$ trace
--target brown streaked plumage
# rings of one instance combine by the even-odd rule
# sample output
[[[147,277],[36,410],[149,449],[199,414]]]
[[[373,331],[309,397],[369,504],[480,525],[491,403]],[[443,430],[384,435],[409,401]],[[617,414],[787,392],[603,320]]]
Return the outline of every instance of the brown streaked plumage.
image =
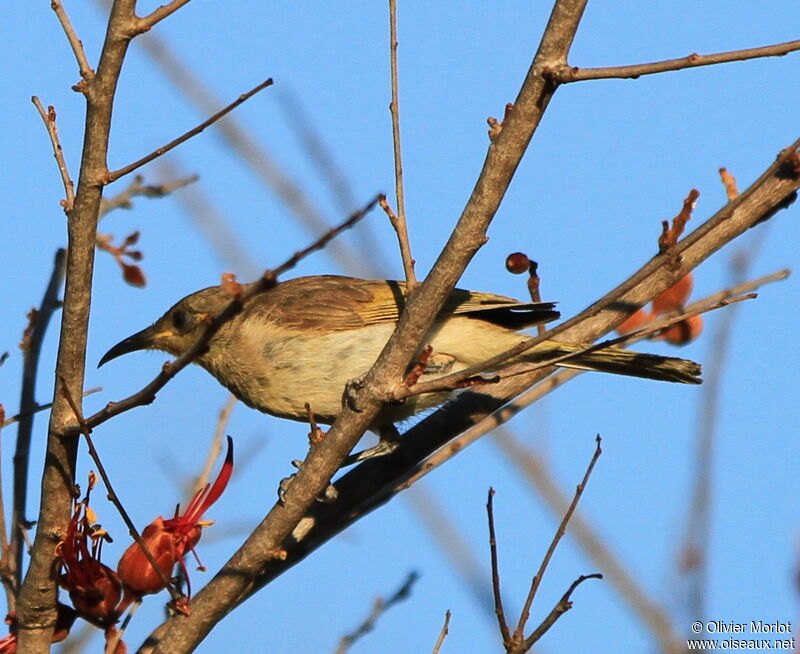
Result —
[[[328,275],[299,278],[281,283],[248,301],[243,311],[221,327],[196,361],[247,405],[275,416],[306,421],[305,404],[309,402],[318,421],[329,425],[340,411],[345,382],[360,377],[371,367],[393,330],[404,304],[403,282],[365,280]],[[433,346],[433,353],[421,380],[428,380],[475,365],[530,338],[517,330],[553,320],[559,316],[553,304],[522,302],[498,295],[455,289],[423,342]],[[122,354],[141,349],[159,349],[179,357],[201,334],[207,318],[218,314],[230,301],[230,296],[219,287],[209,287],[183,298],[151,326],[117,344],[102,358],[100,365]],[[690,361],[634,352],[618,348],[609,348],[578,356],[557,365],[685,383],[699,383],[700,365]],[[447,392],[413,397],[401,405],[386,407],[373,428],[379,429],[446,401]],[[516,357],[514,361],[538,361],[584,349],[587,345],[547,341]]]

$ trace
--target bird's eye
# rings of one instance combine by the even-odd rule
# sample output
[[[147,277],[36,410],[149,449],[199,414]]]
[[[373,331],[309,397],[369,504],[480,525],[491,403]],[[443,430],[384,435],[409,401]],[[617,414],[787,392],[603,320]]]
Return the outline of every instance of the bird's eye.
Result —
[[[185,311],[178,310],[173,313],[172,318],[172,322],[175,329],[180,332],[184,331],[188,326],[189,319]]]

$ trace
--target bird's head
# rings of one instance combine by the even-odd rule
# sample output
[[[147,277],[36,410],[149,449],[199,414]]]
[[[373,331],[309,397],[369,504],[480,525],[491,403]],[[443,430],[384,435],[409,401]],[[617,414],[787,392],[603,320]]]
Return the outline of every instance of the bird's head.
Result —
[[[98,367],[117,357],[139,350],[154,349],[165,351],[175,356],[180,356],[196,342],[209,322],[222,312],[232,299],[231,295],[218,286],[214,286],[198,291],[180,300],[152,325],[134,334],[115,345],[101,358]]]

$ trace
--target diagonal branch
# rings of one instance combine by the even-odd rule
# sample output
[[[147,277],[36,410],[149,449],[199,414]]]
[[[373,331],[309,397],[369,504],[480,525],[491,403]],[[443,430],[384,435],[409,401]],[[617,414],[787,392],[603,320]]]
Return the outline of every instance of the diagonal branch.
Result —
[[[78,64],[80,74],[84,81],[88,81],[94,76],[94,72],[91,67],[86,56],[83,46],[74,29],[61,0],[51,0],[51,8],[55,13],[64,31]]]
[[[392,454],[365,462],[337,481],[338,501],[332,504],[315,503],[304,520],[305,529],[302,539],[278,550],[256,550],[256,542],[263,546],[266,537],[257,532],[208,586],[195,597],[192,616],[178,625],[168,622],[164,626],[175,630],[205,614],[199,629],[210,629],[213,625],[213,612],[220,601],[227,602],[228,584],[245,587],[235,599],[238,604],[366,514],[387,502],[406,487],[406,480],[419,469],[419,462],[459,433],[467,429],[546,375],[540,371],[533,374],[510,378],[477,393],[465,393],[405,433],[397,450]],[[786,165],[799,143],[785,150],[778,159],[748,190],[736,204],[729,204],[677,246],[677,267],[665,269],[663,257],[655,266],[651,261],[625,282],[573,319],[567,322],[564,327],[575,340],[593,340],[610,328],[633,309],[647,302],[716,250],[786,203],[786,199],[800,184],[796,176],[786,173]],[[576,375],[574,371],[566,371],[545,381],[545,387]],[[249,584],[236,583],[242,574],[256,574]],[[159,629],[154,637],[158,643],[163,632]],[[333,430],[318,447],[324,446]]]
[[[183,369],[196,359],[223,325],[243,310],[246,303],[255,296],[274,287],[279,276],[294,267],[304,258],[312,253],[322,249],[335,237],[361,220],[379,202],[376,197],[340,224],[331,229],[307,247],[297,252],[276,268],[266,271],[258,281],[240,288],[238,293],[231,295],[231,301],[207,326],[198,339],[180,356],[173,361],[165,363],[162,369],[154,379],[137,392],[117,402],[109,402],[105,407],[86,419],[86,424],[91,430],[115,416],[134,408],[152,403],[161,389]],[[74,424],[70,430],[70,434],[76,432],[77,428]]]
[[[63,149],[60,142],[56,121],[56,114],[54,106],[48,106],[46,111],[37,96],[32,96],[32,101],[40,115],[46,127],[50,138],[58,168],[61,176],[65,191],[65,198],[62,204],[64,210],[68,212],[72,209],[75,197],[74,192],[74,184],[70,176],[63,153]]]
[[[766,46],[702,55],[695,53],[679,58],[649,63],[609,67],[584,68],[565,66],[558,67],[549,72],[554,82],[563,83],[602,79],[634,79],[645,75],[738,61],[775,56],[782,56],[800,49],[800,39],[788,42]]]
[[[182,7],[187,4],[191,0],[172,0],[172,1],[160,6],[148,15],[137,19],[134,24],[136,33],[143,33],[150,30],[154,25],[163,20]]]
[[[530,590],[525,602],[514,636],[515,640],[521,640],[530,612],[533,601],[555,550],[566,532],[566,527],[575,511],[595,466],[602,452],[600,434],[596,438],[596,449],[581,481],[577,487],[572,501],[566,511],[535,576],[532,581]],[[533,635],[526,641],[527,649],[535,642]]]
[[[223,569],[193,600],[191,617],[168,621],[149,643],[157,651],[188,652],[200,642],[220,618],[260,588],[269,577],[292,541],[287,539],[294,532],[297,539],[302,538],[302,529],[314,525],[302,519],[362,434],[373,422],[395,380],[400,380],[409,362],[468,262],[485,241],[486,230],[501,202],[531,138],[556,88],[540,72],[547,66],[565,62],[585,6],[585,0],[560,0],[554,7],[539,48],[502,131],[490,145],[483,168],[457,226],[425,281],[411,294],[395,331],[374,366],[363,379],[324,440],[313,448],[287,490],[283,503],[274,507]]]
[[[105,183],[109,184],[161,156],[203,131],[254,95],[265,88],[273,84],[273,80],[269,78],[240,96],[231,103],[192,129],[168,143],[136,161],[115,171],[108,172]]]

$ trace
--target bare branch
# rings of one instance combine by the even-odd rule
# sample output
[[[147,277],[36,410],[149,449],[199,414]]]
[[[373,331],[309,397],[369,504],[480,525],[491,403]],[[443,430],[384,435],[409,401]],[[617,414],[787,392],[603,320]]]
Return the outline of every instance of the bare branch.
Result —
[[[85,361],[97,222],[102,191],[107,175],[107,154],[114,94],[130,40],[130,28],[135,19],[135,0],[115,0],[110,11],[106,36],[95,75],[78,83],[87,100],[83,151],[74,202],[67,212],[68,241],[64,298],[52,409],[50,416],[36,535],[29,564],[17,603],[19,651],[34,654],[49,652],[56,616],[55,546],[70,518],[79,437],[65,434],[75,424],[74,415],[62,391],[62,383],[73,398],[82,398],[85,375]]]
[[[67,387],[62,380],[62,392],[73,412],[81,433],[85,438],[90,456],[97,467],[107,491],[107,497],[114,506],[126,525],[131,536],[141,549],[146,558],[165,586],[175,602],[179,602],[184,599],[182,593],[171,585],[170,570],[164,571],[139,533],[130,517],[113,488],[112,484],[93,442],[91,431],[81,413],[80,409],[72,397]]]
[[[402,151],[401,144],[397,54],[397,15],[396,0],[389,0],[390,38],[390,59],[391,93],[390,111],[392,124],[393,150],[394,159],[396,198],[398,211],[396,217],[390,209],[387,213],[398,236],[407,285],[407,292],[413,291],[417,284],[414,268],[414,260],[411,254],[406,218],[403,179]],[[384,210],[389,206],[382,203]]]
[[[355,642],[373,630],[379,618],[389,609],[394,605],[409,598],[414,584],[419,579],[419,574],[413,570],[407,576],[402,585],[387,599],[377,598],[374,603],[372,610],[365,620],[352,632],[342,637],[334,654],[345,654]]]
[[[14,423],[18,422],[23,418],[34,414],[43,411],[50,409],[53,405],[51,401],[50,403],[40,404],[35,404],[29,412],[22,413],[21,412],[5,419],[0,425],[0,427],[4,427]],[[102,391],[102,387],[93,387],[95,388],[88,389],[83,392],[83,397]]]
[[[135,28],[137,33],[142,33],[148,31],[156,24],[187,4],[191,0],[171,0],[173,1],[159,7],[148,15],[140,18],[135,22]]]
[[[559,617],[572,608],[572,603],[570,599],[572,593],[580,584],[589,579],[603,579],[601,574],[596,573],[588,575],[582,575],[572,583],[567,591],[548,615],[531,635],[524,642],[518,651],[523,652],[528,651],[532,645],[542,637],[556,621]]]
[[[254,95],[265,88],[273,84],[273,80],[269,78],[249,91],[241,95],[233,102],[192,129],[177,138],[138,160],[117,170],[108,173],[105,181],[107,185],[168,152],[203,131]]]
[[[385,196],[381,196],[380,205],[386,214],[397,236],[406,282],[406,294],[410,293],[418,284],[414,269],[415,261],[412,256],[408,234],[406,221],[401,219],[394,213]]]
[[[69,174],[58,135],[58,131],[56,121],[56,113],[53,106],[49,106],[46,112],[38,97],[33,95],[31,99],[36,107],[44,123],[49,134],[55,157],[65,190],[65,199],[61,202],[62,206],[66,212],[71,211],[74,203],[74,184]]]
[[[22,567],[24,545],[21,525],[27,524],[27,501],[31,443],[33,428],[33,417],[38,408],[35,398],[39,360],[45,335],[53,314],[61,306],[58,297],[64,276],[66,255],[65,249],[58,249],[55,254],[51,275],[38,310],[34,310],[31,315],[32,328],[24,350],[23,372],[20,396],[20,415],[16,417],[19,421],[14,459],[14,478],[13,503],[11,525],[11,545],[9,555],[9,567],[15,579],[16,589],[20,586],[22,579]],[[13,601],[8,610],[13,611]]]
[[[637,580],[636,576],[628,570],[591,525],[583,512],[574,514],[570,522],[570,533],[586,554],[603,573],[632,611],[652,633],[661,651],[667,654],[680,654],[684,651],[667,612],[655,601],[648,596]],[[569,499],[553,478],[544,459],[529,448],[524,447],[508,433],[494,433],[493,442],[506,456],[510,463],[520,469],[529,483],[533,486],[555,515],[562,516],[569,506]],[[565,371],[547,379],[545,383],[553,380],[562,374],[572,375],[577,371]]]
[[[215,128],[228,146],[249,167],[268,190],[276,195],[304,228],[312,235],[318,234],[330,225],[309,199],[304,189],[295,182],[281,167],[263,145],[256,142],[252,137],[252,133],[241,125],[235,114],[231,114],[227,120],[216,123]],[[164,41],[151,32],[140,39],[139,44],[168,78],[172,86],[178,90],[205,115],[214,112],[221,102],[203,80],[194,73]],[[344,270],[359,265],[360,255],[343,241],[337,241],[326,251]],[[354,205],[350,205],[343,211],[350,212]],[[105,0],[96,0],[102,4]]]
[[[99,217],[102,218],[112,211],[118,208],[129,209],[133,207],[132,199],[136,197],[159,198],[164,197],[177,190],[195,182],[200,178],[196,175],[175,179],[171,181],[159,184],[144,184],[144,176],[136,175],[128,187],[116,195],[107,199],[103,197]]]
[[[89,63],[84,50],[82,42],[78,37],[64,8],[61,0],[51,0],[51,8],[55,13],[63,29],[77,61],[81,77],[86,81],[91,80],[94,76],[94,72]]]
[[[511,643],[511,633],[506,619],[502,601],[501,587],[500,583],[496,536],[493,511],[493,499],[495,492],[493,488],[489,488],[486,507],[488,523],[491,564],[492,583],[495,611],[504,645]]]
[[[605,79],[635,79],[644,75],[652,74],[751,59],[775,56],[782,56],[800,49],[800,39],[783,43],[705,55],[694,53],[684,57],[656,62],[624,66],[589,68],[562,66],[553,69],[549,72],[555,83],[568,83],[588,80]]]
[[[576,508],[590,477],[594,467],[602,452],[601,447],[601,438],[599,433],[596,437],[596,448],[582,480],[576,489],[574,497],[559,526],[534,578],[519,619],[518,625],[513,637],[518,642],[524,638],[523,634],[525,626],[529,617],[531,606],[550,561],[561,539],[566,532],[566,527]],[[531,638],[525,639],[528,648],[536,641]],[[575,584],[564,597],[568,597],[577,584]]]
[[[232,296],[230,304],[208,324],[196,342],[180,356],[173,361],[165,363],[158,375],[139,391],[117,402],[110,402],[102,409],[86,419],[87,426],[92,429],[113,417],[133,408],[152,403],[155,399],[156,395],[177,373],[195,360],[208,344],[211,339],[226,322],[242,311],[245,305],[251,298],[272,288],[277,282],[277,278],[295,266],[305,257],[323,248],[335,237],[361,220],[379,202],[376,197],[342,223],[325,233],[309,246],[297,252],[276,268],[266,271],[258,281],[248,285]]]
[[[237,402],[237,398],[231,394],[228,399],[225,405],[220,411],[204,466],[200,474],[195,481],[189,497],[192,497],[207,485],[214,465],[222,450],[222,442],[225,431],[233,409]]]
[[[432,654],[438,654],[445,639],[449,632],[449,624],[451,616],[450,610],[447,610],[445,614],[445,619],[441,630],[436,643],[433,650],[432,649]]]

